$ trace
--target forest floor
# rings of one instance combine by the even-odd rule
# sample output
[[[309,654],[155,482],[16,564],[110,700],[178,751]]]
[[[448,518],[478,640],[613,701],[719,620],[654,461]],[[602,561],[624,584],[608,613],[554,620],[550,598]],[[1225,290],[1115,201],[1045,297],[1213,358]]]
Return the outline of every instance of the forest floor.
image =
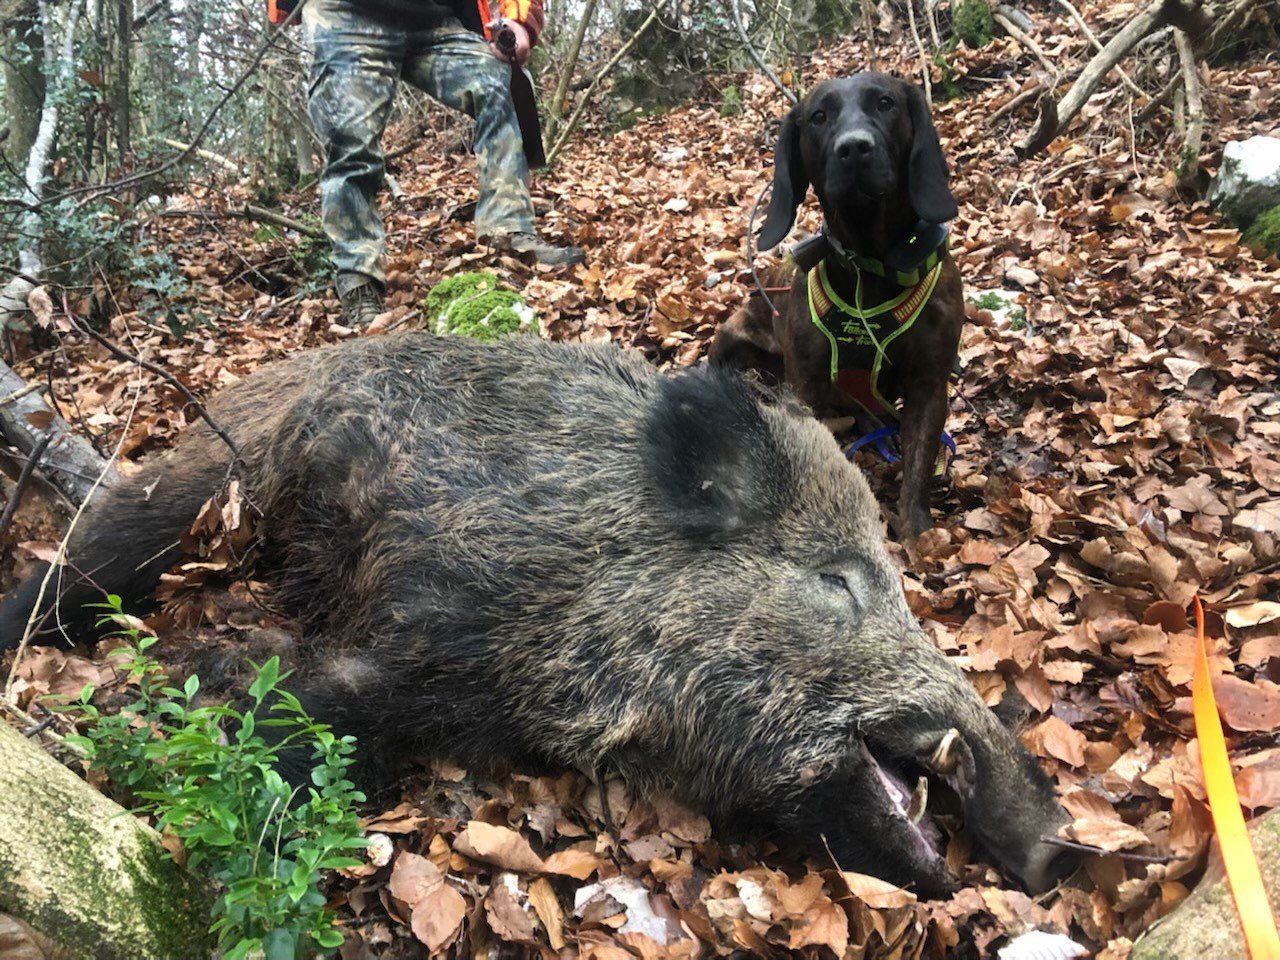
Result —
[[[1183,899],[1203,868],[1211,832],[1189,712],[1193,637],[1185,612],[1196,593],[1204,598],[1221,676],[1217,688],[1243,804],[1256,813],[1280,803],[1280,267],[1241,248],[1238,235],[1166,173],[1175,144],[1167,111],[1136,133],[1123,86],[1090,102],[1071,132],[1041,158],[1015,165],[1011,145],[1033,122],[1033,102],[990,122],[1040,65],[1010,39],[952,58],[961,95],[934,105],[960,208],[952,245],[970,296],[1006,289],[1026,313],[1012,320],[971,305],[948,427],[958,444],[952,491],[907,578],[910,601],[940,646],[959,659],[990,704],[1017,695],[1030,712],[1023,738],[1056,780],[1078,841],[1163,862],[1096,856],[1054,893],[1032,900],[986,862],[962,830],[950,839],[947,856],[966,886],[949,902],[932,902],[772,847],[718,844],[704,819],[664,799],[633,799],[619,781],[607,783],[616,833],[605,824],[597,786],[579,774],[518,773],[490,783],[443,765],[412,779],[369,825],[394,840],[392,864],[332,882],[330,899],[350,931],[343,958],[426,956],[421,941],[444,934],[407,924],[417,855],[450,872],[467,904],[459,953],[479,953],[496,940],[549,957],[567,945],[584,958],[687,956],[709,943],[719,952],[831,949],[838,958],[990,957],[1009,935],[1033,928],[1064,931],[1110,960],[1123,960],[1133,937]],[[765,79],[736,77],[746,104],[740,116],[720,117],[715,82],[704,99],[612,135],[591,129],[535,187],[547,234],[585,246],[590,265],[558,274],[488,257],[455,211],[476,194],[470,164],[445,150],[452,134],[422,144],[393,165],[403,198],[385,197],[392,308],[380,328],[422,327],[419,301],[432,282],[464,268],[495,267],[537,309],[545,337],[613,340],[664,367],[692,364],[751,287],[743,256],[748,212],[771,171],[772,135],[785,104]],[[282,354],[363,334],[343,328],[331,293],[295,293],[307,241],[222,217],[154,220],[154,248],[171,251],[190,287],[169,313],[212,316],[176,337],[153,302],[120,289],[110,336],[207,395]],[[61,410],[107,451],[122,436],[126,462],[168,444],[191,415],[162,380],[67,336],[58,349],[29,349],[17,366],[27,378],[50,381]],[[214,649],[262,652],[291,631],[234,587],[185,596],[183,613],[204,612],[202,625],[180,629],[161,616],[162,647],[181,673]],[[1209,68],[1205,168],[1215,169],[1225,141],[1278,130],[1280,63],[1236,62]],[[20,668],[24,694],[71,692],[110,669],[80,653],[37,651]],[[859,64],[919,77],[907,51],[849,41],[817,53],[802,71],[806,85]],[[19,514],[6,545],[6,583],[54,546],[59,526],[35,500]],[[1090,51],[1068,22],[1045,20],[1036,36],[1066,70]],[[175,199],[214,211],[248,198],[230,183]],[[891,499],[896,486],[890,469],[867,460],[876,490]],[[285,213],[315,212],[314,190],[284,200]],[[1128,7],[1116,4],[1094,28],[1113,30]]]

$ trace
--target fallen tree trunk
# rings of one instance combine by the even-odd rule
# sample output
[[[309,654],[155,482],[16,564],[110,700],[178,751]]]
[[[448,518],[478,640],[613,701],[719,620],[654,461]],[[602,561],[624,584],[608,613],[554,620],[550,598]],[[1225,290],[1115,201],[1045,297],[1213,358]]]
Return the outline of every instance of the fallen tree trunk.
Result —
[[[78,960],[197,960],[211,956],[209,894],[202,884],[175,863],[161,845],[157,834],[116,804],[107,799],[4,722],[0,721],[0,894],[0,912],[16,918]]]
[[[1135,945],[1129,960],[1249,960],[1238,915],[1215,845],[1209,867],[1203,879],[1187,899],[1175,910],[1152,926]],[[1275,810],[1249,823],[1250,836],[1273,911],[1280,912],[1280,810]]]
[[[107,469],[101,485],[107,488],[120,478],[114,466],[108,466],[105,460],[88,441],[74,432],[70,425],[43,403],[40,389],[35,389],[0,360],[0,431],[6,440],[25,457],[31,457],[40,444],[46,444],[39,467],[39,474],[75,505],[83,504],[100,473]]]

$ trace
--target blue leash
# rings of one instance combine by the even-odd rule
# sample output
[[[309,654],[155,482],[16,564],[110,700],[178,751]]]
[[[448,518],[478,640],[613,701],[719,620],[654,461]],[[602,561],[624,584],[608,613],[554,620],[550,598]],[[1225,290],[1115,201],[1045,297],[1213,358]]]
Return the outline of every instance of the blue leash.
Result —
[[[889,464],[897,464],[900,459],[888,441],[900,433],[899,425],[888,425],[872,431],[860,437],[847,446],[844,451],[846,458],[852,459],[857,450],[873,444],[880,456]],[[958,450],[954,439],[944,430],[940,439],[949,452],[947,463],[948,469]]]

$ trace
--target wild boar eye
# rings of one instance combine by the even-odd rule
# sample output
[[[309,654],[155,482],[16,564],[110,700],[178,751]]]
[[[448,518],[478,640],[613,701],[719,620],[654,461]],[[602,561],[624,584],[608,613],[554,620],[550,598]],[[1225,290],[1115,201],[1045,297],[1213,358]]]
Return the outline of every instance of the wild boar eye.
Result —
[[[881,112],[887,112],[893,109],[896,105],[896,101],[891,97],[886,95],[881,97],[878,102],[878,107]]]
[[[834,590],[851,593],[848,582],[845,577],[838,574],[828,573],[820,573],[820,578],[824,585]]]
[[[824,110],[816,110],[811,115],[810,119],[812,124],[816,126],[821,125],[826,122],[826,115]]]

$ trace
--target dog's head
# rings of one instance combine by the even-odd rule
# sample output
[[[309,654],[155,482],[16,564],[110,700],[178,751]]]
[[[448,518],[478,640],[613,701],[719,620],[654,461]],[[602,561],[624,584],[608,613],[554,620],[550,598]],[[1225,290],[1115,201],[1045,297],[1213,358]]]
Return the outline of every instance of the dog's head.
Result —
[[[828,216],[851,220],[873,213],[884,205],[909,203],[918,219],[939,223],[954,219],[958,209],[949,188],[947,167],[923,92],[905,80],[879,73],[865,72],[823,82],[812,90],[783,120],[776,147],[773,192],[758,244],[765,250],[784,239],[811,183]]]

